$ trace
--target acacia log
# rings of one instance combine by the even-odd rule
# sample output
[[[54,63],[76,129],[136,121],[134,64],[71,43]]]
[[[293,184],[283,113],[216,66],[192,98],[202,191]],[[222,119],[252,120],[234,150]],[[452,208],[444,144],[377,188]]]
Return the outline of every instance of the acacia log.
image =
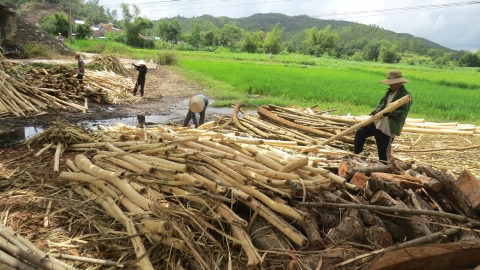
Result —
[[[365,230],[364,226],[362,222],[358,216],[358,211],[354,209],[349,209],[345,217],[343,218],[338,226],[328,231],[327,236],[327,240],[335,242],[344,241],[344,240],[356,242],[360,242],[364,238],[365,234]]]
[[[464,214],[470,217],[477,217],[468,199],[468,197],[463,194],[458,184],[454,178],[448,174],[441,171],[436,170],[431,167],[427,165],[422,165],[421,167],[426,174],[431,177],[435,178],[443,184],[445,188],[442,189],[442,193],[446,195],[450,200],[456,204],[463,210]]]
[[[428,224],[414,220],[407,219],[395,218],[395,221],[407,228],[409,239],[413,239],[421,237],[427,235],[432,234]],[[371,204],[378,205],[394,207],[399,208],[407,209],[409,208],[402,203],[393,199],[389,194],[384,191],[380,190],[373,196],[371,200],[370,199]]]

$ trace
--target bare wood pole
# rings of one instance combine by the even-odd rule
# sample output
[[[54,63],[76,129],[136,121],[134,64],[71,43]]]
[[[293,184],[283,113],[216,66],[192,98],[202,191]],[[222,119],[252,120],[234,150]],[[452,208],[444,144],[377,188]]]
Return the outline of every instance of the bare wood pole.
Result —
[[[404,104],[405,104],[411,101],[412,99],[411,95],[408,95],[396,101],[391,103],[383,110],[365,120],[360,123],[353,126],[334,136],[329,139],[324,141],[319,144],[321,145],[325,145],[333,141],[334,140],[342,138],[342,137],[351,132],[355,131],[361,127],[365,126],[369,124],[378,119],[382,118],[384,113],[391,112]]]

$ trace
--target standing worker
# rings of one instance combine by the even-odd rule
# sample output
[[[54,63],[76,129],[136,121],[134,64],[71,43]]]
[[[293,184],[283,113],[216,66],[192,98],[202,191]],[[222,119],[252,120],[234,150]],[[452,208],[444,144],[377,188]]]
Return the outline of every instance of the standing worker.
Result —
[[[354,145],[354,153],[357,154],[362,153],[365,142],[368,137],[374,136],[377,147],[379,160],[388,161],[390,157],[391,145],[396,135],[400,135],[411,105],[413,101],[411,101],[390,112],[384,113],[383,117],[357,130],[355,134]],[[389,85],[389,88],[375,109],[369,115],[374,115],[386,108],[387,105],[401,98],[410,94],[404,86],[403,84],[408,82],[410,82],[403,77],[401,72],[397,70],[393,70],[388,72],[387,78],[379,82],[383,84]]]
[[[192,120],[195,126],[195,128],[197,128],[204,123],[205,119],[206,109],[209,103],[208,99],[204,95],[200,94],[192,97],[191,98],[189,102],[189,110],[184,120],[183,126],[186,127],[189,123],[192,118]],[[196,114],[195,116],[196,112],[200,114],[200,118],[199,123],[197,123]]]
[[[148,70],[146,66],[146,63],[142,60],[140,60],[136,65],[132,63],[132,64],[139,73],[137,79],[134,89],[132,93],[135,97],[136,95],[138,86],[139,88],[140,86],[140,93],[143,98],[144,92],[144,87],[146,79],[146,74]]]
[[[85,65],[83,60],[81,60],[81,56],[80,53],[75,53],[75,57],[78,61],[78,68],[76,69],[78,73],[76,77],[80,84],[83,84],[83,78],[85,71]]]

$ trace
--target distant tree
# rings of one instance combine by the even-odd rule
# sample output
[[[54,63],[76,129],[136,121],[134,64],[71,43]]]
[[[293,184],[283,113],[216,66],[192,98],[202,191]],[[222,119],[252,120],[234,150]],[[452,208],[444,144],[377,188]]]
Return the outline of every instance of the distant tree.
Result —
[[[310,29],[305,30],[306,35],[307,39],[303,42],[307,45],[309,53],[316,56],[322,56],[325,52],[330,54],[338,49],[340,39],[338,35],[331,32],[331,26],[329,25],[322,30],[318,31],[317,27],[315,26]]]
[[[202,37],[203,45],[204,46],[216,46],[219,33],[219,32],[218,28],[215,28],[202,32],[203,39]]]
[[[397,54],[397,45],[390,45],[392,46],[385,45],[381,45],[379,55],[379,60],[384,63],[398,63],[402,57]]]
[[[478,49],[477,49],[476,53],[477,57],[479,57],[480,59],[480,48]]]
[[[276,23],[267,34],[264,41],[264,47],[266,52],[275,54],[279,54],[283,49],[282,38],[284,30],[285,29],[281,27],[280,23]]]
[[[252,32],[242,31],[242,37],[243,35],[241,46],[241,50],[244,52],[251,53],[255,53],[259,51],[262,47],[263,41],[263,32],[261,31]]]
[[[69,25],[68,18],[63,14],[59,12],[55,13],[56,14],[46,16],[40,20],[40,27],[44,30],[50,34],[55,36],[59,34],[57,33],[62,33],[63,36],[66,37],[68,36]]]
[[[188,43],[195,47],[199,47],[202,42],[201,27],[198,23],[197,23],[196,22],[193,28],[190,32],[189,38],[188,39]]]
[[[178,20],[176,19],[169,21],[163,17],[158,24],[158,30],[159,35],[162,39],[164,41],[175,43],[176,43],[181,40],[180,39],[182,31],[182,29]]]
[[[121,3],[123,16],[122,27],[127,45],[140,47],[145,45],[145,41],[138,35],[145,29],[153,27],[153,22],[145,18],[137,17],[139,11],[137,6],[133,4],[133,15],[130,9],[128,4],[124,3]]]
[[[228,47],[232,49],[235,48],[238,42],[241,38],[241,31],[239,27],[234,25],[229,24],[225,24],[221,30],[218,39],[219,39],[219,43],[220,45]]]
[[[370,41],[363,49],[363,59],[369,61],[377,61],[380,51],[380,43],[378,42]]]
[[[480,59],[476,54],[469,52],[467,52],[464,56],[460,58],[459,62],[458,62],[460,66],[469,67],[480,67]]]
[[[398,51],[402,53],[408,51],[409,47],[409,38],[406,36],[405,36],[401,38],[400,39],[398,42]]]
[[[91,36],[93,32],[90,25],[85,23],[86,24],[80,24],[76,26],[76,38],[79,39],[85,39]]]
[[[357,61],[361,61],[363,60],[363,56],[361,51],[356,51],[351,58],[352,60]]]

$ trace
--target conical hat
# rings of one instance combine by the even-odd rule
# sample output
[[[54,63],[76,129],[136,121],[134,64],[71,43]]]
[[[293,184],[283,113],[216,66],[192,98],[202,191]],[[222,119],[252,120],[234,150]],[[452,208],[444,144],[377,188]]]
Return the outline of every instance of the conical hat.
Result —
[[[143,61],[145,60],[141,60],[136,64],[139,65],[145,65],[147,64]]]
[[[192,112],[197,113],[202,112],[205,107],[205,100],[201,97],[197,95],[191,98],[189,102],[189,108]]]

